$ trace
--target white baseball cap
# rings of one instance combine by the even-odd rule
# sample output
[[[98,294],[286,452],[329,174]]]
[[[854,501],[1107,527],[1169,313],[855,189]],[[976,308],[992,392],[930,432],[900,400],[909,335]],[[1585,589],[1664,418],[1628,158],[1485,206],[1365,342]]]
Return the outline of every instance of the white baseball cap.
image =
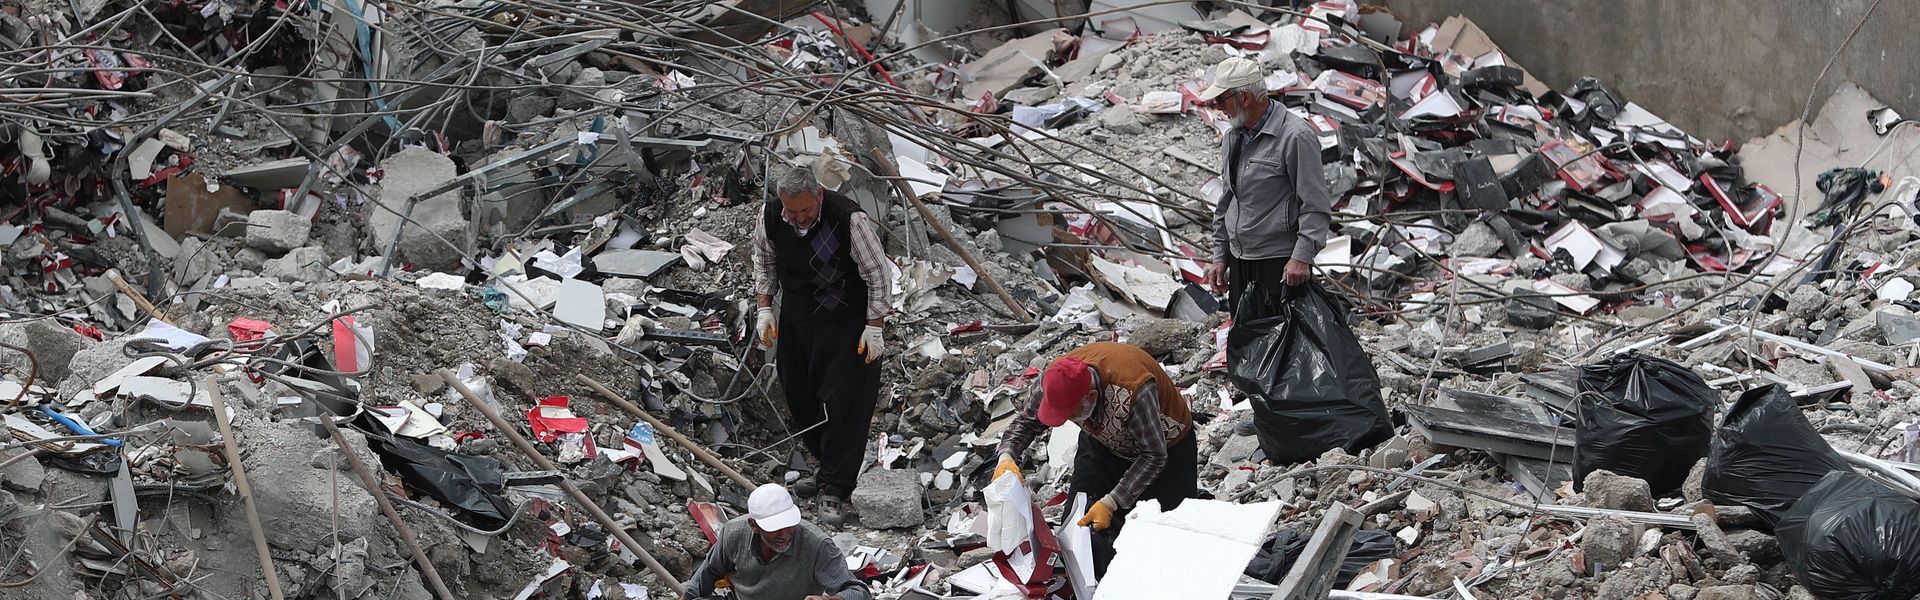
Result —
[[[1240,57],[1230,57],[1221,61],[1213,70],[1213,80],[1199,95],[1200,100],[1209,101],[1232,89],[1263,82],[1265,78],[1264,69],[1255,61]]]
[[[802,517],[787,489],[781,485],[769,483],[756,488],[749,497],[748,506],[749,517],[760,530],[767,531],[776,531],[785,529],[798,525]]]

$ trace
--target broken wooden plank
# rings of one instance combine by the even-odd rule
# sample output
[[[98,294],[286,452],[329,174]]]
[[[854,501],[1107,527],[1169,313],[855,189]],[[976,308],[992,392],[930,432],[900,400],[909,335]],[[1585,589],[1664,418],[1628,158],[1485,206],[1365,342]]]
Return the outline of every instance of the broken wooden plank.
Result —
[[[1328,593],[1334,588],[1340,567],[1360,526],[1362,515],[1344,504],[1335,502],[1324,513],[1320,524],[1269,600],[1319,600],[1328,597]]]

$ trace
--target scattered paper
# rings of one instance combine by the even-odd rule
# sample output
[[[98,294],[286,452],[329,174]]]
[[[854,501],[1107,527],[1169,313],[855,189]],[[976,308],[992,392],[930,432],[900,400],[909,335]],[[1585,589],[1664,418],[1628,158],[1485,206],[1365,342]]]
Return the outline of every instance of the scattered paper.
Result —
[[[184,350],[211,340],[203,336],[178,328],[158,319],[149,322],[146,328],[139,334],[131,338],[137,340],[148,339],[161,340],[172,350]]]
[[[1217,500],[1187,499],[1175,511],[1161,512],[1157,499],[1137,503],[1115,545],[1116,554],[1092,599],[1097,600],[1162,600],[1168,598],[1228,598],[1248,561],[1255,555],[1283,503],[1276,501],[1253,504],[1239,504]]]

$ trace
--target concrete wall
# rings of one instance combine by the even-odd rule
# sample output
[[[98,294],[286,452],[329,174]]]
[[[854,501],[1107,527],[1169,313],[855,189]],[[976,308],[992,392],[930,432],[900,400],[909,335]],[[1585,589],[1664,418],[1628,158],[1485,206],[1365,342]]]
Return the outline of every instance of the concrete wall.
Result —
[[[1554,89],[1564,89],[1584,74],[1598,77],[1635,102],[1704,139],[1745,141],[1799,118],[1809,88],[1825,62],[1873,2],[1865,0],[1373,0],[1389,7],[1413,28],[1460,13],[1473,20],[1514,60]],[[1906,116],[1920,118],[1920,45],[1912,25],[1920,22],[1920,1],[1884,0],[1834,66],[1814,102],[1815,111],[1837,84],[1851,80]]]

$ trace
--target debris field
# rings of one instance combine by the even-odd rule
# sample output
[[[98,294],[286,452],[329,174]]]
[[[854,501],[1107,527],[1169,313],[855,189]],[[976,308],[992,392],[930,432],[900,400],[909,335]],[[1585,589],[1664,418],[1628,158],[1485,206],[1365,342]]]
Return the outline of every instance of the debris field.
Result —
[[[1522,68],[1528,48],[1503,48],[1466,17],[1406,24],[1383,7],[1331,0],[1294,10],[1237,2],[1089,2],[1075,14],[1032,14],[1027,2],[705,2],[0,0],[0,343],[0,391],[9,438],[0,447],[0,598],[680,598],[680,587],[758,484],[786,483],[810,517],[816,486],[767,351],[755,341],[750,237],[778,165],[802,165],[875,218],[894,274],[880,397],[849,522],[828,534],[879,599],[1291,598],[1302,578],[1330,598],[1873,599],[1920,596],[1920,493],[1920,131],[1852,84],[1815,101],[1810,117],[1755,140],[1700,140],[1593,77],[1552,88]],[[1228,312],[1204,278],[1228,120],[1197,97],[1223,58],[1258,60],[1270,95],[1315,129],[1334,206],[1333,235],[1313,266],[1370,359],[1393,430],[1385,442],[1275,461],[1239,429],[1257,402],[1227,377]],[[1159,360],[1194,412],[1203,503],[1134,514],[1106,582],[1088,581],[1067,557],[1037,590],[1008,584],[988,543],[994,446],[1051,359],[1092,341],[1127,341]],[[1025,458],[1041,515],[1070,526],[1078,509],[1066,494],[1077,432],[1056,429]]]

